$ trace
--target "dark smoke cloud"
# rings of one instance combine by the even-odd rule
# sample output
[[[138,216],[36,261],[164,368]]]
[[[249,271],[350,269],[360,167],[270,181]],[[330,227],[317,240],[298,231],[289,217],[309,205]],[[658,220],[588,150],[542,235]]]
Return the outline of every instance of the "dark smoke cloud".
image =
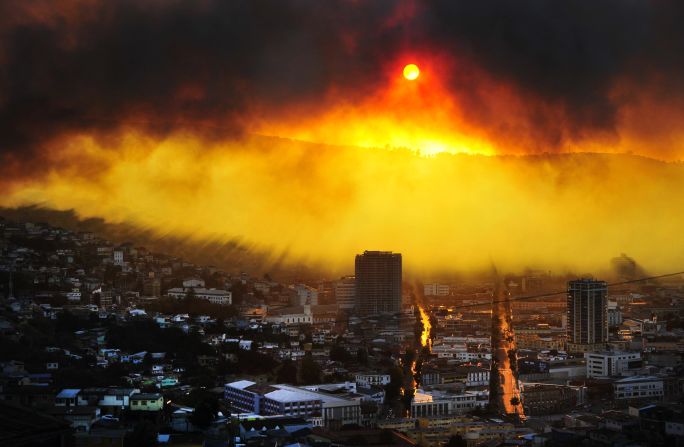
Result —
[[[479,2],[435,2],[429,12],[431,19],[431,39],[444,43],[454,53],[465,55],[487,71],[508,80],[528,94],[546,103],[560,106],[568,120],[565,129],[544,120],[543,109],[531,109],[530,118],[539,129],[557,133],[557,138],[581,139],[596,131],[615,131],[617,112],[622,103],[610,94],[618,82],[629,82],[643,89],[657,78],[661,91],[684,97],[684,28],[680,25],[684,15],[684,3],[673,1],[645,1],[551,2],[540,0],[512,2],[502,0]]]
[[[593,2],[505,1],[472,2],[442,1],[405,2],[387,1],[210,1],[22,1],[7,0],[0,3],[0,129],[0,155],[5,162],[32,159],[44,143],[66,133],[84,131],[105,137],[129,126],[160,134],[184,128],[218,137],[240,133],[244,116],[256,107],[273,108],[290,104],[316,104],[332,86],[350,102],[363,97],[383,82],[382,71],[387,62],[408,51],[439,53],[484,71],[530,98],[528,117],[530,137],[550,150],[567,139],[579,140],[597,133],[615,133],[617,112],[627,98],[613,98],[611,93],[618,82],[644,86],[654,82],[670,98],[684,98],[684,4],[677,1],[638,1],[610,0]],[[471,73],[456,66],[450,73],[449,85],[470,110],[471,119],[496,126],[498,113],[471,88]],[[549,118],[548,107],[561,110],[561,123]]]

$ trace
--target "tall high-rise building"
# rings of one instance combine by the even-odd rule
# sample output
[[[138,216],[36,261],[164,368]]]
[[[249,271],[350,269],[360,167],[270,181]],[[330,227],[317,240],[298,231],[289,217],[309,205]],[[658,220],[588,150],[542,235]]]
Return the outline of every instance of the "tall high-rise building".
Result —
[[[356,286],[355,277],[351,276],[343,277],[335,283],[335,297],[339,310],[350,311],[355,308],[356,300]]]
[[[364,253],[356,256],[355,265],[356,312],[362,315],[373,315],[385,312],[397,312],[401,311],[402,295],[402,261],[401,254],[381,251],[365,251]]]
[[[607,299],[607,282],[588,279],[581,279],[568,282],[567,295],[567,335],[568,351],[575,352],[587,352],[602,348],[608,340]]]

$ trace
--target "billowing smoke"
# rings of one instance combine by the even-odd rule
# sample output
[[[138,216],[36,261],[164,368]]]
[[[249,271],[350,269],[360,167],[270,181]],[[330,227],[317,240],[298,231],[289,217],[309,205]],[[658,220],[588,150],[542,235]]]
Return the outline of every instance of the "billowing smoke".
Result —
[[[313,117],[343,102],[352,107],[386,84],[387,71],[406,57],[429,63],[460,110],[464,123],[495,141],[496,151],[548,151],[585,145],[594,149],[618,142],[634,142],[626,147],[665,158],[681,155],[681,123],[684,92],[684,7],[680,1],[638,2],[613,1],[556,3],[543,1],[514,2],[392,1],[181,1],[158,1],[6,0],[0,4],[0,153],[7,176],[46,167],[45,163],[28,163],[49,149],[52,139],[85,134],[107,141],[120,139],[122,132],[136,131],[160,138],[172,131],[184,131],[210,139],[223,139],[261,128],[252,124],[262,119],[276,121],[297,111],[299,120]]]
[[[637,263],[635,259],[623,253],[619,256],[611,259],[611,265],[613,272],[619,280],[630,281],[637,279],[637,278],[647,276],[647,273],[642,266]]]
[[[347,274],[352,255],[372,246],[402,252],[411,269],[478,269],[493,259],[508,272],[528,266],[596,271],[617,253],[626,252],[657,270],[680,268],[683,254],[671,246],[681,230],[683,166],[675,161],[684,155],[684,3],[676,1],[526,2],[383,1],[139,0],[0,1],[0,207],[35,206],[74,211],[78,217],[128,224],[159,236],[237,244],[280,260],[310,261]],[[413,83],[401,78],[401,69],[408,61],[421,66],[421,77]],[[427,158],[399,148],[492,155],[497,157],[442,154]],[[626,155],[564,154],[571,152],[629,153],[657,159]]]

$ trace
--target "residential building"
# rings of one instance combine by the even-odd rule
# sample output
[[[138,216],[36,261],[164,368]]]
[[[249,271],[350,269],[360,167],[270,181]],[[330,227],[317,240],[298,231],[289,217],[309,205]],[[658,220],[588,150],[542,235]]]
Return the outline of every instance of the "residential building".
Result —
[[[446,284],[433,283],[429,283],[424,285],[424,296],[448,296],[450,291],[450,287]]]
[[[63,419],[69,422],[72,428],[77,432],[89,432],[94,422],[98,420],[101,414],[100,408],[91,406],[72,406],[68,407],[64,406],[56,406],[48,411],[50,415]]]
[[[402,301],[402,261],[401,254],[397,253],[378,251],[365,251],[364,253],[356,256],[355,265],[356,312],[362,315],[373,315],[390,312],[400,312]]]
[[[623,321],[622,311],[620,307],[618,306],[617,302],[608,301],[607,308],[607,320],[609,328],[616,327],[621,325]]]
[[[335,283],[335,297],[339,310],[352,311],[355,307],[356,291],[356,281],[354,276],[347,276],[343,277]]]
[[[135,393],[130,398],[130,411],[139,411],[154,412],[162,410],[164,405],[163,396],[159,393]]]
[[[568,282],[567,303],[567,313],[568,317],[567,336],[568,352],[586,352],[601,349],[608,340],[607,301],[607,286],[605,282],[588,279],[581,279]]]
[[[103,388],[99,388],[87,388],[82,390],[78,395],[78,405],[89,406],[97,406],[105,412],[115,414],[130,407],[130,398],[141,390],[134,388],[127,388],[117,387]]]
[[[114,265],[121,266],[125,265],[124,264],[124,251],[122,250],[114,250],[113,253],[113,261]]]
[[[64,406],[69,407],[78,405],[78,397],[81,391],[80,389],[64,389],[59,392],[55,398],[55,406]]]

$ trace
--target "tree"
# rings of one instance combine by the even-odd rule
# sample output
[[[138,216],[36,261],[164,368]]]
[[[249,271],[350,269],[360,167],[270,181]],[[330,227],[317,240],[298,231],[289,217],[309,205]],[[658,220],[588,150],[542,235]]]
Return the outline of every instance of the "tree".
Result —
[[[232,301],[234,305],[242,304],[247,293],[247,286],[240,281],[232,282],[231,290],[232,294]]]
[[[368,353],[366,349],[364,348],[359,348],[357,351],[357,361],[362,365],[367,365],[368,363]]]
[[[208,428],[215,419],[216,419],[218,411],[218,402],[215,397],[208,396],[199,401],[189,419],[192,424],[199,428],[204,429]]]
[[[125,438],[125,446],[138,447],[154,446],[157,445],[157,428],[149,421],[143,420],[136,424],[132,432],[128,433]]]
[[[321,370],[318,364],[314,360],[309,352],[304,358],[301,363],[300,375],[301,381],[305,384],[316,384],[320,383],[321,374]]]
[[[280,366],[277,371],[277,382],[282,383],[293,384],[297,385],[297,369],[296,364],[292,361],[288,359],[283,362]]]
[[[390,383],[385,386],[386,397],[386,401],[390,401],[396,398],[400,395],[400,389],[402,388],[404,380],[403,373],[402,369],[398,367],[394,367],[389,370],[390,379]]]
[[[467,447],[467,442],[463,439],[461,435],[457,434],[450,436],[449,440],[445,446],[446,447]]]
[[[344,363],[350,362],[351,357],[350,353],[342,346],[336,345],[331,348],[330,353],[330,360],[334,361],[338,361]]]

